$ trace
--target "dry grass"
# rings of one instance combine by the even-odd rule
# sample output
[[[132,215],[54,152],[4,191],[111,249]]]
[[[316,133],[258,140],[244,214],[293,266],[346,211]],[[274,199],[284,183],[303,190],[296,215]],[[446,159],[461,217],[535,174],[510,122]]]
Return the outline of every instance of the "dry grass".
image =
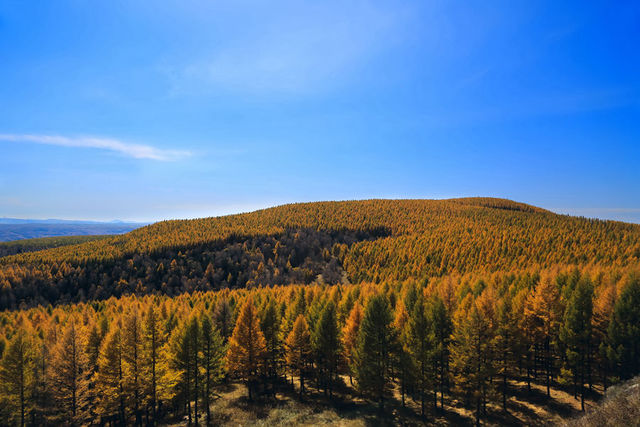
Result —
[[[636,426],[640,425],[640,376],[634,379],[613,387],[609,388],[604,398],[600,404],[594,407],[581,417],[572,419],[563,424],[567,426],[583,427],[618,426]]]
[[[470,425],[474,425],[474,412],[457,400],[445,401],[444,410],[434,410],[430,399],[427,403],[428,412],[424,419],[419,416],[420,408],[419,403],[407,398],[406,407],[402,408],[399,392],[387,402],[384,414],[380,414],[376,405],[357,396],[351,388],[345,385],[330,399],[310,387],[304,401],[299,400],[296,387],[278,392],[275,397],[265,396],[250,403],[246,396],[246,387],[237,383],[232,383],[220,388],[218,398],[211,407],[214,425],[245,426],[310,426],[327,425],[349,427],[373,426]],[[482,425],[551,425],[564,424],[565,420],[580,415],[580,401],[575,399],[568,391],[552,387],[550,400],[546,395],[546,388],[541,384],[533,383],[530,393],[524,382],[512,382],[507,413],[494,403],[487,406],[487,414],[482,420]],[[588,409],[596,407],[593,398],[598,397],[596,392],[586,401]],[[177,420],[170,425],[185,425],[187,420]],[[570,424],[580,426],[605,425],[595,421],[595,424]]]

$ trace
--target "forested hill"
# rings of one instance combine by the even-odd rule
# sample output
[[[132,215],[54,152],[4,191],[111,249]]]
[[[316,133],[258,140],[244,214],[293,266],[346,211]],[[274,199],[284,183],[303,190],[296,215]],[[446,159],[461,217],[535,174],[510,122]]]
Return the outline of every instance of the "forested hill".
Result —
[[[22,303],[33,304],[107,298],[128,293],[164,293],[172,295],[188,291],[322,281],[329,283],[419,280],[452,274],[518,271],[556,266],[584,266],[625,267],[638,265],[640,257],[640,225],[558,215],[536,207],[501,199],[468,198],[444,200],[376,200],[290,204],[243,214],[193,220],[164,221],[106,239],[30,253],[0,258],[0,308],[13,308]]]

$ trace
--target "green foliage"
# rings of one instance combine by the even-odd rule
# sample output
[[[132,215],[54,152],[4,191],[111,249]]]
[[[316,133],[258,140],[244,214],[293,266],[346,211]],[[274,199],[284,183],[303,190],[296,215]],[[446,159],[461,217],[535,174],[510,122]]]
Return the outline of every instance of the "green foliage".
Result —
[[[206,413],[206,419],[207,425],[211,425],[211,416],[210,409],[212,396],[214,395],[214,388],[223,375],[223,365],[225,350],[222,338],[209,317],[204,315],[201,322],[201,332],[200,347],[198,353],[199,358],[203,383],[202,398],[203,407]]]
[[[407,336],[407,346],[411,359],[413,365],[416,369],[416,378],[420,392],[421,408],[421,413],[424,417],[425,411],[425,394],[433,385],[433,380],[436,374],[433,370],[435,359],[435,331],[431,319],[427,315],[423,297],[419,296],[412,305],[413,307],[408,321]]]
[[[319,377],[321,386],[324,386],[325,393],[332,394],[333,384],[338,369],[340,354],[340,340],[335,307],[334,303],[330,301],[325,306],[321,313],[318,321],[311,337],[312,346],[314,351],[317,369],[316,374]]]
[[[612,360],[616,363],[618,367],[617,371],[620,378],[627,379],[640,372],[640,276],[636,275],[632,275],[628,281],[615,305],[611,322],[608,330],[609,346],[609,353]]]
[[[358,387],[361,391],[377,400],[380,408],[383,409],[385,397],[389,394],[391,372],[393,359],[398,349],[397,334],[392,325],[393,318],[387,298],[383,295],[374,295],[368,301],[360,328],[355,358],[356,362],[355,370]]]
[[[560,330],[560,337],[566,349],[567,369],[573,377],[574,384],[578,384],[581,391],[582,403],[582,408],[584,411],[584,385],[589,373],[587,372],[588,364],[593,349],[592,342],[592,325],[591,325],[593,309],[593,287],[590,281],[585,279],[581,279],[573,291],[565,311],[564,322]]]
[[[2,400],[3,408],[2,412],[5,413],[7,423],[24,425],[32,409],[30,392],[34,381],[33,374],[35,359],[33,344],[26,331],[22,330],[17,333],[10,341],[4,353],[0,366],[0,384],[2,387]]]

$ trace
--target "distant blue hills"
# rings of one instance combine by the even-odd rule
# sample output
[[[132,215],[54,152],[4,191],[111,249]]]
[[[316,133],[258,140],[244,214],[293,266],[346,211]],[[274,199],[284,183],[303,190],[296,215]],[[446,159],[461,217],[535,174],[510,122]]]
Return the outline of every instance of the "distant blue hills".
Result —
[[[122,234],[148,224],[142,223],[125,222],[117,220],[108,222],[53,219],[26,219],[8,218],[2,217],[0,220],[0,241],[9,241],[34,238],[63,236],[88,235]]]

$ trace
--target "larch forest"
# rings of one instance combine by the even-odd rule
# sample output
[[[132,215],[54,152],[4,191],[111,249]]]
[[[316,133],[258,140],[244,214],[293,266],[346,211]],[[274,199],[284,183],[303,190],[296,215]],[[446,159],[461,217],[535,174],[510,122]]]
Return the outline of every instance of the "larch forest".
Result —
[[[202,219],[163,221],[117,236],[34,242],[0,249],[0,273],[0,425],[218,425],[233,421],[220,403],[233,398],[238,409],[261,415],[285,400],[306,407],[354,414],[385,424],[542,424],[576,416],[597,401],[606,389],[640,375],[640,225],[555,214],[533,206],[502,199],[472,198],[443,200],[376,200],[290,204],[249,213]]]

